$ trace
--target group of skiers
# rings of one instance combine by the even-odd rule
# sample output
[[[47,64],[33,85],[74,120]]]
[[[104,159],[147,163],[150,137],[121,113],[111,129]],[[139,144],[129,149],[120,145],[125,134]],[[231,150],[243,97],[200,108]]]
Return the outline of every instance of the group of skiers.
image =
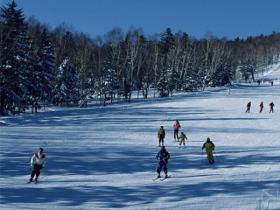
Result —
[[[160,173],[162,170],[165,174],[165,178],[169,177],[168,176],[167,171],[168,173],[167,165],[170,155],[168,151],[166,149],[164,145],[165,134],[165,130],[163,126],[160,126],[160,127],[158,131],[158,138],[160,149],[156,156],[156,159],[159,160],[157,170],[158,178],[160,177]],[[46,157],[43,151],[44,151],[43,148],[39,148],[37,152],[32,156],[31,161],[32,170],[30,178],[28,182],[29,183],[33,182],[33,178],[36,184],[41,170],[44,166]],[[183,144],[185,148],[187,137],[184,132],[180,132],[180,136],[179,134],[179,130],[181,126],[178,120],[176,120],[173,125],[174,132],[173,137],[174,137],[174,141],[178,141],[179,143],[179,148]],[[206,149],[207,158],[209,163],[212,164],[214,163],[214,159],[213,152],[215,148],[215,144],[211,141],[209,137],[208,137],[206,141],[202,146],[202,150]],[[272,101],[269,105],[270,109],[269,113],[273,113],[274,111],[274,104]],[[248,105],[247,106],[246,113],[249,113],[251,108],[251,101],[246,104]],[[263,102],[261,102],[259,106],[260,108],[259,113],[262,113],[264,106]]]
[[[247,104],[246,109],[245,113],[246,111],[246,113],[250,113],[251,107],[251,102],[250,100]],[[269,104],[270,109],[269,113],[273,113],[274,111],[274,106],[275,106],[273,102],[272,102],[270,103]],[[259,108],[259,113],[262,113],[263,112],[264,104],[262,100],[259,106],[260,110]]]
[[[179,136],[179,130],[181,127],[181,126],[178,120],[177,119],[173,125],[174,132],[173,136],[174,134],[174,141],[178,141],[179,142],[179,146],[181,146],[183,144],[185,147],[185,142],[187,139],[187,137],[184,132],[181,132]],[[162,127],[161,125],[158,131],[158,134],[159,146],[164,146],[165,132],[163,125]]]
[[[157,154],[155,159],[159,160],[157,170],[157,178],[161,178],[160,174],[162,170],[165,174],[164,178],[168,178],[168,170],[167,166],[169,158],[170,158],[170,154],[166,149],[164,145],[165,131],[163,126],[160,126],[158,133],[159,146],[161,147],[159,152]],[[185,141],[187,140],[187,136],[182,132],[181,132],[179,137],[179,129],[182,127],[177,119],[173,125],[174,133],[174,141],[179,141],[179,148],[183,144],[185,148]],[[205,148],[207,156],[207,157],[209,164],[213,164],[214,163],[214,159],[213,152],[215,148],[215,144],[211,141],[209,137],[208,137],[206,141],[203,145],[202,148],[202,152]]]

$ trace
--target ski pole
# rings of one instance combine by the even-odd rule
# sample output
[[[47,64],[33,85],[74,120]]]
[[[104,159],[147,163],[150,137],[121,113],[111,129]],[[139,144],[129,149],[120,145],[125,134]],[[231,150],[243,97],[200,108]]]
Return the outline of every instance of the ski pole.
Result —
[[[215,150],[213,152],[215,161],[217,161],[217,156]]]
[[[203,148],[201,151],[201,163],[203,163]]]

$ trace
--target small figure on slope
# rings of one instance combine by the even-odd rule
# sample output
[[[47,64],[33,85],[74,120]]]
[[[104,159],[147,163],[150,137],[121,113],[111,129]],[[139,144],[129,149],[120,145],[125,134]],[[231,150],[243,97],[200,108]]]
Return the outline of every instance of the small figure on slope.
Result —
[[[260,110],[259,113],[262,113],[264,106],[263,102],[261,102],[259,106],[260,106]]]
[[[215,146],[213,142],[211,141],[209,137],[208,137],[206,142],[203,144],[202,149],[203,151],[205,147],[206,150],[207,158],[210,164],[213,164],[214,162],[213,152],[215,148]]]
[[[178,120],[177,119],[173,125],[174,133],[174,141],[176,141],[176,138],[179,142],[179,137],[178,136],[179,130],[181,127],[181,126]]]
[[[179,143],[180,148],[182,144],[183,144],[185,148],[185,142],[187,139],[187,137],[182,131],[179,138],[180,142]]]
[[[163,146],[164,145],[165,131],[163,126],[160,126],[160,130],[159,128],[158,132],[159,146],[162,145]]]
[[[167,166],[169,158],[170,160],[170,155],[168,151],[165,149],[165,145],[164,147],[163,145],[158,153],[157,152],[156,159],[159,160],[158,166],[157,169],[157,174],[158,174],[157,178],[160,178],[160,174],[162,170],[165,174],[165,178],[169,177],[168,176],[168,171]]]
[[[38,178],[40,174],[41,169],[43,168],[46,161],[46,157],[44,153],[43,152],[43,148],[39,148],[37,152],[32,156],[31,161],[31,165],[33,168],[32,173],[31,171],[31,176],[28,183],[32,182],[35,175],[36,175],[35,179],[35,183],[37,183],[38,179]]]
[[[273,113],[274,111],[274,103],[272,102],[268,105],[270,106],[270,110],[269,113]]]
[[[250,113],[251,103],[251,101],[247,103],[247,106],[246,113]]]

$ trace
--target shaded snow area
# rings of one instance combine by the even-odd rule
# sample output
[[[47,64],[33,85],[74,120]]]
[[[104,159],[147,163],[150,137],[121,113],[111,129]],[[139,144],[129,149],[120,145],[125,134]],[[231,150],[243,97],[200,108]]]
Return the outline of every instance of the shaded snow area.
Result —
[[[60,109],[39,113],[35,115],[26,114],[19,116],[1,118],[0,133],[0,189],[0,209],[109,209],[182,209],[213,210],[222,209],[243,210],[280,209],[280,86],[266,84],[259,86],[234,85],[229,96],[225,88],[211,89],[203,93],[196,93],[161,99],[152,99],[125,104],[118,104],[105,107]],[[157,130],[162,124],[166,130],[165,148],[170,152],[169,170],[170,178],[163,181],[159,180],[153,181],[157,164],[155,156],[158,151]],[[47,158],[47,163],[41,174],[38,184],[26,184],[30,173],[29,160],[38,147],[44,147]],[[179,120],[188,138],[187,148],[179,148],[173,137],[172,125],[175,119]],[[201,146],[208,136],[216,144],[214,165],[209,165],[205,156],[201,151]],[[268,105],[272,100],[275,105],[275,113],[270,114]],[[250,100],[252,104],[251,113],[245,113],[246,105]],[[260,101],[264,101],[264,113],[258,113]]]

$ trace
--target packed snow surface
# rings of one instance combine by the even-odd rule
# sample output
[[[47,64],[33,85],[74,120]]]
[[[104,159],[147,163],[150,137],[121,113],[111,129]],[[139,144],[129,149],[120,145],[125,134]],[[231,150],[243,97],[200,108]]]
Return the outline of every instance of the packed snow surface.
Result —
[[[141,100],[135,101],[130,104],[117,104],[104,107],[74,108],[67,109],[53,107],[48,111],[11,117],[2,117],[0,127],[0,209],[136,209],[190,209],[205,210],[230,209],[234,210],[280,209],[280,85],[263,84],[259,87],[252,85],[233,85],[229,96],[226,88],[218,88],[196,93],[182,94],[168,98]],[[172,156],[169,162],[170,179],[153,181],[157,164],[155,157],[158,150],[157,130],[162,124],[166,130],[165,146]],[[38,184],[26,184],[31,170],[29,160],[38,147],[44,147],[47,158],[47,163],[41,174]],[[173,137],[172,125],[177,118],[181,122],[182,129],[187,135],[188,139],[186,148],[179,148]],[[209,165],[200,148],[208,136],[216,144],[214,165]],[[250,100],[252,104],[251,113],[245,113],[246,105]],[[270,113],[268,104],[273,101],[275,105],[275,113]],[[265,106],[263,113],[259,113],[259,105],[262,100]]]

